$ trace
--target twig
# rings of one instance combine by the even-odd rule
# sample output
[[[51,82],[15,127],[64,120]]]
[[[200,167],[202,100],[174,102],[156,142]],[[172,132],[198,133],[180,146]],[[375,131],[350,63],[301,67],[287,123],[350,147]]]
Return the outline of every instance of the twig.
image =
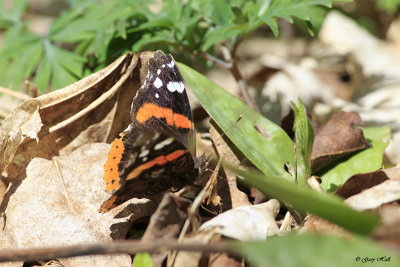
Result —
[[[232,64],[231,62],[227,62],[216,57],[215,57],[210,54],[203,52],[201,53],[199,53],[199,55],[208,60],[222,67],[227,69],[231,69],[232,68]]]
[[[308,185],[315,191],[320,193],[324,192],[319,182],[318,181],[316,176],[311,176],[307,181]]]
[[[26,100],[31,99],[31,97],[23,93],[17,92],[0,86],[0,93],[1,93],[14,97],[18,98],[22,100]]]
[[[251,108],[259,113],[260,113],[260,111],[253,98],[250,93],[247,83],[243,77],[239,69],[236,58],[236,53],[238,45],[241,42],[237,42],[231,53],[231,61],[232,65],[230,69],[231,72],[236,80],[241,91],[243,95],[245,101]]]
[[[131,241],[117,241],[110,243],[57,247],[51,248],[14,249],[2,249],[0,252],[0,262],[19,261],[30,261],[72,257],[89,255],[134,254],[142,252],[153,252],[167,250],[196,251],[207,253],[217,252],[218,253],[227,253],[225,252],[235,253],[234,248],[236,241],[228,241],[210,244],[196,243],[188,243],[180,244],[175,240],[160,240],[151,242]]]

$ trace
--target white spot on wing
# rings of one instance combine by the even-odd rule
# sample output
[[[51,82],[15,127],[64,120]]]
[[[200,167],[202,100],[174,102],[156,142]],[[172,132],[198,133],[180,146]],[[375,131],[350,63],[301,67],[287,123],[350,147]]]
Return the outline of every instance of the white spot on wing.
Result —
[[[155,95],[156,98],[159,98],[159,94],[157,92]]]
[[[150,150],[146,149],[142,151],[139,155],[140,158],[146,157],[149,153],[149,151]]]
[[[171,92],[178,91],[180,93],[182,93],[184,90],[184,85],[182,81],[178,82],[174,82],[176,81],[172,82],[169,82],[167,85],[168,90]]]
[[[154,82],[154,86],[157,88],[160,88],[163,84],[163,83],[160,78],[157,77]]]
[[[174,67],[175,63],[176,62],[172,61],[168,64],[167,65],[168,67],[172,69]]]
[[[162,68],[165,68],[165,64],[162,64]]]
[[[143,160],[141,161],[145,162],[149,159],[146,157],[145,157],[141,159]]]
[[[159,150],[163,148],[163,147],[168,145],[172,143],[174,140],[175,139],[171,137],[167,139],[166,139],[159,143],[154,146],[154,150]]]
[[[162,72],[161,71],[159,68],[157,71],[157,75],[158,75]]]

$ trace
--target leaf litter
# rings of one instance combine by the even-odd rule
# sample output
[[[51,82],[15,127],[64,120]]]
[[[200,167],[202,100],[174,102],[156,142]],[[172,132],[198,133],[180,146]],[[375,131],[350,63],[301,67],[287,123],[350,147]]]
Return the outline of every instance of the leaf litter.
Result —
[[[109,148],[105,143],[111,141],[128,123],[129,118],[124,111],[129,110],[130,102],[141,83],[139,78],[133,79],[131,74],[134,70],[136,77],[145,75],[146,69],[137,69],[135,55],[127,54],[105,69],[66,88],[23,103],[0,125],[0,146],[3,152],[0,163],[3,180],[10,183],[1,206],[6,218],[1,236],[2,247],[26,248],[30,247],[67,245],[109,241],[115,239],[123,239],[134,221],[151,216],[150,223],[142,240],[156,240],[161,237],[168,238],[179,237],[192,202],[167,193],[160,204],[145,200],[134,199],[109,213],[98,214],[98,206],[109,196],[104,192],[103,167]],[[195,222],[182,240],[183,244],[194,240],[209,243],[228,238],[243,240],[265,240],[269,235],[280,235],[279,225],[285,224],[276,217],[281,209],[278,201],[263,196],[257,205],[251,205],[247,194],[238,188],[236,174],[223,166],[215,176],[218,181],[212,185],[217,187],[215,198],[220,197],[223,213],[217,208],[212,216],[197,214],[197,225],[202,225],[198,230]],[[399,173],[397,167],[353,176],[336,190],[336,194],[346,198],[345,203],[357,209],[368,209],[380,215],[383,220],[371,237],[382,242],[398,244],[400,235],[396,226],[400,221],[399,210],[397,202],[400,198]],[[350,154],[368,148],[369,144],[360,128],[353,126],[363,124],[359,114],[342,112],[335,115],[317,131],[313,151],[314,171],[318,171],[345,158]],[[92,256],[59,260],[65,266],[90,266],[130,265],[130,257],[126,255],[112,256]],[[249,165],[212,126],[210,134],[219,156],[224,156],[224,162],[232,166],[244,166]],[[337,226],[311,215],[302,227],[291,220],[289,228],[299,227],[306,231],[332,233],[347,237],[351,234]],[[173,266],[197,266],[202,257],[201,253],[191,252],[178,252]],[[342,104],[346,110],[357,111],[368,120],[368,113],[339,101],[333,102]],[[297,76],[296,83],[304,83],[296,71],[297,66],[281,64]],[[168,253],[161,253],[156,257],[152,255],[157,265],[164,261]],[[229,254],[212,256],[224,258],[228,262],[233,259]],[[318,88],[319,81],[313,78],[313,88]],[[143,53],[140,60],[145,60],[150,55]],[[95,101],[105,95],[104,103]],[[305,73],[310,76],[315,75],[308,69]],[[365,97],[360,103],[369,103]],[[284,78],[279,77],[268,84]],[[330,94],[323,99],[330,99]]]

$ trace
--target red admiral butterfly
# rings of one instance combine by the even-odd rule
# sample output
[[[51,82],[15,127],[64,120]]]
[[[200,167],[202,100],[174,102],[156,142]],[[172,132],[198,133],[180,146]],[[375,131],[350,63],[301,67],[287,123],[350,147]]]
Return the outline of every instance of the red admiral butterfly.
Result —
[[[106,190],[113,195],[100,206],[100,212],[106,212],[128,200],[134,197],[140,198],[151,196],[171,188],[177,190],[192,182],[196,174],[196,170],[194,166],[195,142],[194,127],[189,103],[182,77],[178,70],[175,62],[171,55],[167,55],[158,49],[149,60],[148,67],[148,73],[144,83],[137,93],[132,102],[130,115],[132,123],[112,143],[108,157],[104,167],[104,180],[106,184]]]

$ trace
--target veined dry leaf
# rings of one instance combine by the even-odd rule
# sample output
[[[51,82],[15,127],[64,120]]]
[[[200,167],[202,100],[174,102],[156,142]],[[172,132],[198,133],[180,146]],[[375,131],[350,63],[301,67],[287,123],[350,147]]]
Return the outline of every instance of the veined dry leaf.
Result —
[[[8,189],[1,210],[5,212],[6,222],[3,234],[12,244],[14,248],[50,247],[56,246],[84,244],[94,242],[104,242],[124,238],[130,226],[130,221],[148,216],[155,210],[155,204],[144,199],[133,199],[125,204],[118,207],[107,213],[98,213],[99,206],[110,196],[104,191],[103,168],[110,146],[96,143],[83,146],[67,156],[56,157],[52,160],[34,158],[29,164],[26,170],[27,177],[21,181],[16,179]],[[93,256],[59,259],[66,266],[130,266],[131,259],[127,254],[117,256]]]
[[[362,125],[362,121],[360,117],[357,113],[340,112],[340,113],[333,115],[326,124],[318,129],[315,135],[314,143],[311,158],[311,164],[313,172],[317,171],[337,160],[349,154],[366,148],[370,146],[364,137],[361,129],[354,127],[357,125]]]
[[[14,178],[24,170],[26,166],[33,157],[38,157],[50,159],[54,156],[67,154],[84,144],[98,142],[108,142],[114,139],[129,123],[129,112],[131,102],[141,84],[141,80],[145,75],[146,62],[152,53],[145,53],[137,54],[127,53],[106,68],[62,89],[41,96],[37,98],[25,101],[0,124],[0,148],[3,154],[0,158],[0,172],[10,180]],[[143,64],[138,64],[139,60]]]

